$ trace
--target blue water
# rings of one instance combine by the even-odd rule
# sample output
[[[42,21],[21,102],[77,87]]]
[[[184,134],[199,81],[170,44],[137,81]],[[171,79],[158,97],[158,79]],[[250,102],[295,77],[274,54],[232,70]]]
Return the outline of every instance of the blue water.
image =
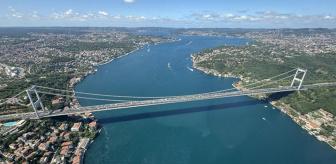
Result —
[[[85,157],[85,163],[145,164],[220,164],[225,163],[236,164],[240,163],[263,164],[273,163],[278,164],[290,163],[295,164],[332,164],[336,163],[336,152],[326,144],[317,140],[299,127],[287,116],[267,103],[247,97],[235,97],[208,101],[185,103],[109,111],[94,113],[103,127],[102,131],[88,150]],[[179,95],[212,91],[221,89],[232,88],[231,84],[237,80],[232,78],[220,78],[207,75],[195,70],[188,69],[191,65],[190,55],[203,49],[215,47],[226,44],[235,45],[242,45],[249,41],[244,39],[216,37],[203,37],[192,36],[182,37],[182,41],[149,46],[150,52],[145,48],[100,67],[96,74],[89,76],[75,87],[77,91],[101,93],[106,94],[150,96]],[[100,104],[101,102],[80,100],[81,105],[91,105]]]
[[[18,123],[14,122],[7,122],[3,124],[4,126],[9,127],[14,126]]]

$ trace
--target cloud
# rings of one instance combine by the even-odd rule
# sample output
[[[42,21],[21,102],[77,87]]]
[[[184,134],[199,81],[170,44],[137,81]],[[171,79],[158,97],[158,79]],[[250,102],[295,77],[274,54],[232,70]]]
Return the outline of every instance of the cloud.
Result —
[[[73,14],[73,10],[71,9],[67,9],[69,10],[65,11],[64,15],[65,13],[65,15],[69,15]]]
[[[105,16],[110,15],[105,11],[98,11],[98,14]]]
[[[134,0],[122,0],[126,3],[134,3],[136,1]]]
[[[77,12],[73,11],[75,10],[69,9],[68,10],[61,12],[54,12],[52,13],[48,16],[46,17],[48,18],[56,20],[75,21],[85,21],[89,18],[91,13],[87,13],[85,14]]]
[[[8,7],[8,11],[4,15],[0,15],[0,26],[6,26],[10,24],[7,22],[22,23],[23,26],[27,23],[49,26],[60,25],[87,25],[92,24],[92,26],[98,26],[102,24],[106,26],[114,26],[118,25],[123,26],[157,26],[180,27],[261,27],[265,28],[272,27],[270,28],[297,27],[319,27],[336,28],[336,15],[329,14],[327,15],[303,15],[292,13],[282,13],[274,11],[243,12],[239,11],[235,12],[215,12],[209,11],[197,12],[181,17],[168,17],[154,16],[132,15],[115,15],[111,14],[107,11],[102,10],[92,11],[78,11],[73,9],[69,9],[42,14],[37,11],[19,11],[12,7]]]
[[[41,17],[37,11],[33,11],[30,17],[35,20],[39,20]]]
[[[110,14],[106,11],[101,10],[94,12],[78,12],[71,9],[69,9],[64,11],[58,12],[54,12],[46,16],[50,19],[61,21],[114,21],[135,22],[144,22],[148,21],[157,22],[165,20],[168,20],[168,18],[156,17],[148,17],[140,15],[112,15]],[[175,19],[170,19],[173,20]]]
[[[19,12],[11,6],[8,7],[9,13],[8,12],[7,16],[17,18],[22,18],[23,16],[24,15],[20,12]]]
[[[184,19],[192,20],[193,24],[202,27],[214,27],[218,28],[223,27],[230,27],[261,28],[321,28],[336,28],[336,15],[328,14],[329,15],[317,14],[309,14],[285,13],[273,11],[244,12],[232,12],[228,13],[222,12],[218,12],[204,11],[202,12],[196,12],[189,15]]]
[[[336,22],[333,20],[336,20],[336,16],[330,15],[302,15],[290,13],[280,13],[273,11],[261,11],[263,12],[247,13],[237,12],[236,14],[230,13],[207,12],[195,13],[191,14],[189,18],[195,21],[200,22],[210,22],[217,23],[221,22],[232,23],[248,23],[271,24],[282,24],[280,23],[289,24],[294,24],[299,25],[301,22],[304,26],[310,24],[315,26],[318,21],[324,24],[328,24],[331,26],[336,26]]]
[[[328,15],[324,16],[324,19],[329,20],[335,19],[336,17],[330,16],[331,15]]]

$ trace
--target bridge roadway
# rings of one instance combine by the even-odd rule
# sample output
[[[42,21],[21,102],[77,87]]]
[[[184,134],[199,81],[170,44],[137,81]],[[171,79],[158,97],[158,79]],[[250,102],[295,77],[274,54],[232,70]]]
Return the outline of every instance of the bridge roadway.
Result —
[[[246,95],[250,96],[254,95],[270,93],[275,93],[293,91],[298,91],[297,87],[292,87],[282,87],[261,89],[247,90],[237,90],[229,92],[218,92],[198,94],[177,96],[173,97],[164,98],[147,100],[137,101],[130,101],[118,103],[108,104],[102,105],[88,106],[76,108],[72,108],[68,110],[62,111],[57,110],[52,112],[48,111],[45,112],[41,111],[38,112],[39,117],[42,118],[58,116],[76,114],[88,112],[96,112],[101,111],[122,109],[139,107],[146,106],[151,106],[165,104],[169,104],[186,102],[206,100],[212,99],[216,99],[228,97],[233,97]],[[35,112],[30,112],[28,113],[5,115],[0,116],[0,121],[15,119],[38,119]],[[300,90],[305,90],[318,87],[332,86],[336,86],[336,83],[317,83],[319,84],[303,85]]]

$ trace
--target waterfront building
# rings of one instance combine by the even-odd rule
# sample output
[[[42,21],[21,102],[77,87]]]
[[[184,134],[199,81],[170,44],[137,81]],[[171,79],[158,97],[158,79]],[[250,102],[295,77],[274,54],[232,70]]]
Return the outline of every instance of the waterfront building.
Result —
[[[97,122],[95,121],[91,121],[93,122],[89,123],[90,130],[95,131],[97,128]]]
[[[71,131],[74,132],[79,132],[80,131],[82,127],[82,123],[81,122],[77,122],[79,123],[76,123],[72,126]]]

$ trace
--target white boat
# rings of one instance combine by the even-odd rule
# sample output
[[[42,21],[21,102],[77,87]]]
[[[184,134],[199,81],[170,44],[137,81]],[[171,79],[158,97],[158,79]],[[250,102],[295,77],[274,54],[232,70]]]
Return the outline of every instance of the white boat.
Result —
[[[261,118],[264,120],[266,120],[266,118],[264,117]]]
[[[167,65],[167,66],[170,70],[171,68],[171,66],[169,62]]]
[[[192,41],[191,41],[187,43],[186,46],[190,45],[191,43],[192,45]]]
[[[149,49],[148,47],[147,52],[150,52],[150,48]]]
[[[194,71],[192,68],[188,67],[187,68],[188,70],[193,71]]]

